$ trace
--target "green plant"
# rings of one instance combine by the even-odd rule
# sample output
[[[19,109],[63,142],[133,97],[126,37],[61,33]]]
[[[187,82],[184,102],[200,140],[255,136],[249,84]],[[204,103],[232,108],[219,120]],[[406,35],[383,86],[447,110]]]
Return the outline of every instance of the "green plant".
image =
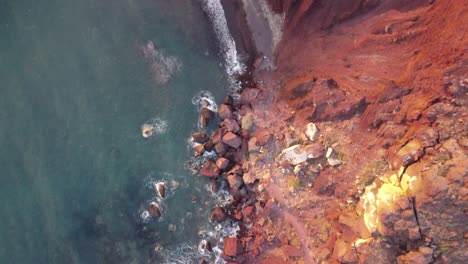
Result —
[[[299,180],[295,178],[289,178],[287,182],[288,188],[289,188],[293,187],[292,188],[296,189],[304,187],[304,183]]]

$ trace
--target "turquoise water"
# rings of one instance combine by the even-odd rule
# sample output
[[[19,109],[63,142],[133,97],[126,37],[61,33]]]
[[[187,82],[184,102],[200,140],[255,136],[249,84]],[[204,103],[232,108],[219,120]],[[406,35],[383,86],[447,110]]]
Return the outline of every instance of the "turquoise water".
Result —
[[[209,24],[197,0],[103,0],[61,1],[1,0],[0,5],[0,140],[2,148],[0,155],[0,263],[149,263],[161,263],[161,254],[153,249],[157,243],[167,253],[184,243],[198,243],[197,227],[206,224],[209,206],[204,206],[205,182],[190,174],[183,166],[193,153],[186,144],[189,136],[197,127],[197,110],[191,100],[201,90],[211,91],[218,102],[225,92],[226,79]],[[165,212],[161,220],[144,224],[139,216],[155,196],[149,182],[162,179],[170,185],[174,179],[179,186],[171,190],[163,205]],[[148,41],[153,41],[157,49],[165,56],[177,60],[179,69],[174,71],[171,79],[166,82],[161,81],[152,67],[152,60],[144,56],[142,49]],[[167,130],[146,140],[141,137],[141,125],[154,118],[167,121]],[[170,223],[176,226],[176,230],[168,231]]]

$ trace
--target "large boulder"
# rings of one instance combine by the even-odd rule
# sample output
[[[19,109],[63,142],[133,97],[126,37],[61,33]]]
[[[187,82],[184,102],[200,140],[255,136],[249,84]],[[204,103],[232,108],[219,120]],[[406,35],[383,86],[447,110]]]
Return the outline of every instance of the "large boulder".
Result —
[[[228,119],[232,118],[232,110],[230,106],[226,104],[222,104],[219,106],[218,113],[221,119]]]
[[[226,132],[224,128],[220,127],[222,128],[218,128],[213,135],[212,138],[213,143],[216,144],[220,142],[222,142],[222,138]]]
[[[226,130],[230,132],[237,133],[240,129],[240,127],[236,120],[232,119],[225,119],[222,123]]]
[[[242,144],[242,139],[237,135],[231,132],[228,132],[222,137],[222,141],[226,144],[233,148],[238,149]]]
[[[229,160],[225,158],[221,157],[219,158],[218,158],[216,162],[216,166],[221,170],[225,170],[228,166],[229,164]]]
[[[261,130],[263,131],[259,131],[256,135],[258,142],[258,143],[260,146],[264,146],[271,142],[271,141],[273,138],[273,136],[271,132],[266,130]]]
[[[202,108],[200,114],[200,123],[202,127],[206,127],[214,118],[214,112],[207,108]]]
[[[227,151],[228,147],[224,143],[220,142],[218,143],[216,143],[215,148],[214,146],[215,150],[215,151],[218,155],[223,156]]]
[[[205,151],[204,145],[200,144],[195,144],[197,145],[193,146],[193,149],[195,153],[195,157],[198,157],[203,155]]]
[[[318,143],[314,143],[309,145],[304,146],[297,144],[283,150],[280,155],[282,160],[286,161],[291,165],[295,166],[304,162],[308,159],[312,159],[319,158],[323,156],[324,149],[322,145]]]
[[[219,206],[214,208],[210,216],[210,220],[211,222],[215,222],[219,223],[223,222],[227,219],[227,215],[224,210],[220,207]]]
[[[224,249],[223,254],[226,256],[231,257],[235,257],[239,254],[240,254],[242,250],[240,242],[236,237],[228,237],[224,238]]]
[[[213,161],[209,160],[204,164],[204,165],[201,170],[200,173],[201,176],[210,177],[216,177],[220,175],[220,170]]]
[[[209,136],[206,133],[202,132],[197,132],[192,134],[192,138],[194,142],[202,144],[208,141],[209,140]]]
[[[229,174],[227,177],[228,182],[230,187],[233,189],[237,190],[238,189],[242,186],[243,182],[243,178],[238,175],[234,174]]]

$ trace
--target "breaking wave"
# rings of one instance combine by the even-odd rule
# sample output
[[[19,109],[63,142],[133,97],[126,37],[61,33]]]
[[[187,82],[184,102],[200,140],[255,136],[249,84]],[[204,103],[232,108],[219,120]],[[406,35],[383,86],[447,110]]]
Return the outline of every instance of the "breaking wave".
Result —
[[[236,44],[231,34],[230,33],[224,11],[220,0],[201,0],[203,9],[208,16],[210,20],[219,43],[221,53],[222,53],[225,63],[226,71],[230,78],[230,92],[235,98],[240,88],[240,85],[234,77],[245,73],[246,67],[241,61],[237,53]]]
[[[147,138],[151,137],[165,133],[168,129],[168,125],[167,121],[162,119],[158,117],[155,117],[145,122],[141,127],[143,137]]]
[[[192,104],[196,106],[198,111],[199,111],[203,108],[207,108],[213,112],[217,112],[218,110],[218,105],[217,105],[214,97],[211,92],[207,91],[201,91],[191,99],[192,103]]]

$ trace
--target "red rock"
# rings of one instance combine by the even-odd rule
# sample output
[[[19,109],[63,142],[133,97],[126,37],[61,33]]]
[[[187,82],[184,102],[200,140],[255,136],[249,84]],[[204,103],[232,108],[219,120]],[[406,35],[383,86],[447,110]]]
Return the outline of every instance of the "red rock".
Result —
[[[225,154],[227,150],[228,147],[224,144],[225,143],[220,142],[215,145],[215,152],[219,155],[221,156]]]
[[[225,127],[227,131],[231,132],[236,133],[240,130],[240,127],[236,120],[230,119],[225,119],[222,123],[223,127]]]
[[[305,147],[305,151],[310,157],[311,158],[319,158],[323,156],[324,152],[324,148],[322,144],[318,143],[313,143],[306,146]]]
[[[215,145],[220,142],[222,142],[222,137],[224,136],[225,132],[226,132],[224,128],[219,128],[214,134],[212,138],[212,140]]]
[[[205,150],[208,151],[212,151],[214,147],[214,144],[212,140],[210,138],[208,141],[203,144],[205,145],[203,145]]]
[[[214,112],[207,108],[202,108],[200,114],[200,123],[202,127],[205,127],[213,120],[214,116]]]
[[[154,218],[159,218],[161,215],[161,213],[159,205],[155,202],[151,202],[149,207],[148,210],[149,215]]]
[[[232,96],[228,95],[224,97],[223,104],[229,105],[233,105],[233,100]]]
[[[195,157],[196,157],[200,156],[204,154],[205,150],[204,146],[200,144],[196,144],[198,145],[193,146],[193,148],[195,152]]]
[[[225,212],[222,208],[218,206],[219,207],[214,208],[211,214],[210,219],[211,222],[215,222],[220,223],[226,220],[227,218],[227,216]]]
[[[258,145],[263,146],[267,145],[272,139],[273,137],[272,135],[269,131],[265,130],[264,130],[257,133],[256,137],[258,141]]]
[[[237,238],[233,237],[228,237],[224,238],[224,249],[223,254],[227,256],[234,257],[236,257],[242,251],[241,248],[240,242]]]
[[[224,143],[225,143],[230,146],[236,149],[238,149],[242,144],[242,139],[237,135],[231,132],[229,132],[225,134],[222,139]]]
[[[225,170],[229,164],[229,160],[225,158],[221,157],[216,161],[216,166],[221,170]]]
[[[241,166],[237,165],[236,165],[230,170],[229,170],[228,174],[231,175],[229,174],[233,174],[237,175],[242,176],[244,172],[243,173],[243,168]]]
[[[248,216],[253,213],[254,207],[255,206],[247,206],[243,208],[242,211],[242,212],[244,216]]]
[[[256,137],[251,138],[248,142],[248,151],[251,152],[258,152],[260,150],[260,146],[258,145],[258,141]]]
[[[219,106],[218,113],[221,119],[228,119],[232,118],[232,111],[230,106],[226,104],[222,104]]]
[[[202,132],[197,132],[192,134],[192,138],[194,142],[202,144],[208,141],[209,140],[209,136],[206,133]]]
[[[233,174],[229,174],[227,177],[228,182],[230,187],[233,189],[237,190],[242,186],[243,182],[242,177],[238,176],[240,175]]]
[[[285,254],[286,255],[290,257],[300,257],[304,255],[302,249],[294,247],[290,245],[284,245],[283,244],[282,249]]]
[[[237,220],[240,221],[242,219],[242,215],[241,212],[238,212],[234,214],[233,213],[232,217]]]
[[[246,104],[250,104],[255,101],[260,91],[259,89],[253,88],[246,88],[241,92],[240,99],[240,103],[245,105]]]
[[[220,175],[220,171],[214,162],[210,160],[208,160],[204,165],[201,170],[200,173],[201,176],[210,177],[216,177]]]

